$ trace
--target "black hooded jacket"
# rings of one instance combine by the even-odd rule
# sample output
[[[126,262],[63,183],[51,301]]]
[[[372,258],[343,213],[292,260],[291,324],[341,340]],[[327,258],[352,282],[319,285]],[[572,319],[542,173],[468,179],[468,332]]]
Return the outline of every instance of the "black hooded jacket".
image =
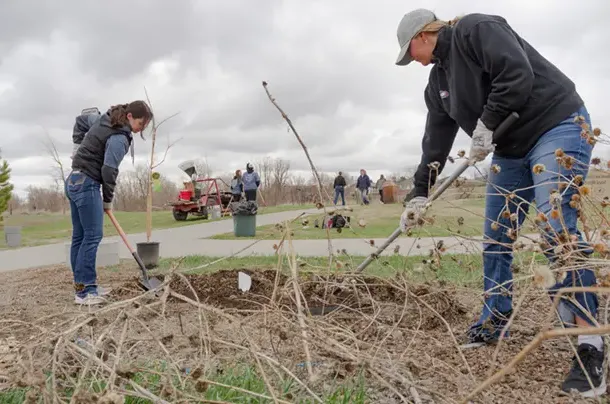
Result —
[[[521,116],[501,137],[494,137],[497,155],[510,158],[524,157],[542,135],[580,108],[584,103],[576,91],[574,83],[513,30],[503,17],[481,14],[469,14],[458,21],[456,26],[443,28],[439,33],[428,83],[424,95],[428,111],[422,145],[423,156],[414,177],[414,188],[407,199],[417,196],[428,197],[428,189],[436,181],[436,173],[427,166],[432,162],[440,163],[439,174],[443,168],[460,127],[471,137],[479,117],[492,132],[513,110]]]

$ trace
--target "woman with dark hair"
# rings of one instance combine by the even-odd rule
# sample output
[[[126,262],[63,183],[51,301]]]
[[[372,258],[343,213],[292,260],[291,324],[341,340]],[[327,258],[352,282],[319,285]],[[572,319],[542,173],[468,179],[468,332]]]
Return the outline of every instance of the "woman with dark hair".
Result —
[[[70,203],[73,231],[70,258],[73,273],[75,292],[75,304],[94,305],[103,303],[110,290],[97,286],[96,261],[96,254],[103,235],[103,222],[104,212],[111,210],[119,165],[131,147],[133,155],[133,141],[132,132],[141,134],[153,117],[152,111],[144,101],[135,101],[131,103],[113,106],[86,130],[87,134],[73,156],[72,169],[66,180],[65,191]]]
[[[546,286],[552,298],[560,289],[573,286],[587,287],[596,285],[596,277],[585,259],[592,251],[578,229],[580,186],[586,178],[596,136],[585,104],[570,79],[517,33],[502,16],[471,14],[449,21],[440,20],[430,10],[418,9],[405,14],[398,27],[397,34],[400,50],[396,64],[404,66],[416,61],[425,66],[432,64],[424,96],[428,112],[422,146],[422,159],[414,178],[414,189],[409,195],[400,223],[403,229],[427,202],[428,190],[444,167],[458,130],[462,128],[472,139],[469,158],[474,162],[482,162],[492,153],[492,168],[487,187],[483,249],[484,303],[480,317],[469,329],[466,336],[470,346],[483,346],[498,342],[513,312],[512,246],[533,201],[537,210],[536,221],[544,238],[543,249],[553,268],[558,270]],[[576,355],[562,388],[566,393],[574,390],[587,397],[604,394],[606,390],[604,375],[604,344],[601,336],[589,331],[596,326],[598,299],[594,291],[564,294],[556,311],[564,326],[582,328]],[[520,118],[502,134],[493,134],[497,127],[514,111]],[[430,170],[431,163],[436,163],[438,170]]]

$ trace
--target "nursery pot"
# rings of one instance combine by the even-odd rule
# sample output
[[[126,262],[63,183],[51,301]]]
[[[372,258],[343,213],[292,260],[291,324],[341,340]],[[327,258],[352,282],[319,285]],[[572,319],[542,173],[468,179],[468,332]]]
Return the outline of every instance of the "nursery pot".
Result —
[[[16,247],[20,246],[21,242],[21,227],[17,226],[4,226],[5,240],[8,247]]]
[[[147,269],[152,269],[157,267],[159,263],[159,253],[160,243],[151,241],[152,242],[141,242],[136,244],[137,249],[137,253],[141,259]]]

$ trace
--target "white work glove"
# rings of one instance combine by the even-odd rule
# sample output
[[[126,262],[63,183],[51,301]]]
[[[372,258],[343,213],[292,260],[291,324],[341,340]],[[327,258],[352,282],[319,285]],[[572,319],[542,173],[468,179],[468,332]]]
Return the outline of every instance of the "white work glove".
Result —
[[[483,122],[479,119],[475,128],[473,132],[470,153],[468,157],[476,162],[484,161],[486,157],[495,150],[495,146],[492,144],[493,138],[493,133],[491,130],[487,129]]]
[[[402,232],[406,232],[407,228],[412,227],[416,225],[420,214],[427,202],[427,198],[419,196],[420,197],[415,197],[406,203],[405,209],[401,216],[400,221],[400,227]]]
[[[112,202],[109,203],[105,202],[103,204],[103,210],[106,211],[111,211],[112,209]]]

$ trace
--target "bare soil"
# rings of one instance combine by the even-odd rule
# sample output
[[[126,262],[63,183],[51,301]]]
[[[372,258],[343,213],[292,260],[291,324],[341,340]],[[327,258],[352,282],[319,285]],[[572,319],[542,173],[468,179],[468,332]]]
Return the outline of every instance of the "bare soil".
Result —
[[[374,278],[335,276],[328,279],[320,275],[304,274],[300,281],[303,303],[310,312],[308,319],[313,362],[320,363],[316,386],[324,386],[324,381],[351,378],[364,366],[379,372],[387,371],[388,386],[367,375],[373,402],[401,402],[396,392],[410,398],[408,389],[390,377],[397,374],[412,377],[423,402],[456,402],[509,361],[532,340],[542,325],[550,307],[548,296],[539,292],[527,296],[511,330],[511,337],[499,346],[496,365],[492,363],[495,347],[458,350],[457,343],[481,308],[477,290],[449,288],[435,284],[405,285],[403,280],[395,279],[390,282]],[[174,292],[226,312],[231,318],[203,311],[174,297],[168,299],[166,305],[146,306],[134,302],[130,309],[138,310],[136,325],[129,328],[129,361],[162,359],[187,367],[196,367],[193,358],[201,356],[202,348],[209,349],[214,358],[208,362],[220,369],[249,356],[217,341],[224,340],[245,347],[250,339],[268,356],[275,358],[298,376],[305,377],[303,346],[295,314],[296,306],[289,273],[277,274],[276,270],[244,271],[252,276],[252,287],[247,293],[237,289],[237,271],[221,271],[206,275],[186,275],[196,293],[180,278],[173,278],[169,286]],[[77,323],[95,310],[74,306],[71,273],[64,265],[0,274],[0,339],[13,341],[42,343],[37,337],[38,331]],[[566,339],[545,341],[504,379],[476,397],[472,402],[491,403],[581,403],[598,401],[567,397],[560,392],[560,385],[571,364],[572,351]],[[133,266],[125,264],[119,271],[99,270],[99,280],[102,285],[115,288],[110,298],[115,302],[136,299],[141,293]],[[92,335],[99,335],[118,318],[115,311],[101,314],[87,328]],[[215,335],[206,346],[200,338],[204,322],[207,332]],[[0,371],[11,374],[12,362],[0,359]],[[108,334],[117,342],[120,328]],[[275,290],[276,302],[270,302]]]

